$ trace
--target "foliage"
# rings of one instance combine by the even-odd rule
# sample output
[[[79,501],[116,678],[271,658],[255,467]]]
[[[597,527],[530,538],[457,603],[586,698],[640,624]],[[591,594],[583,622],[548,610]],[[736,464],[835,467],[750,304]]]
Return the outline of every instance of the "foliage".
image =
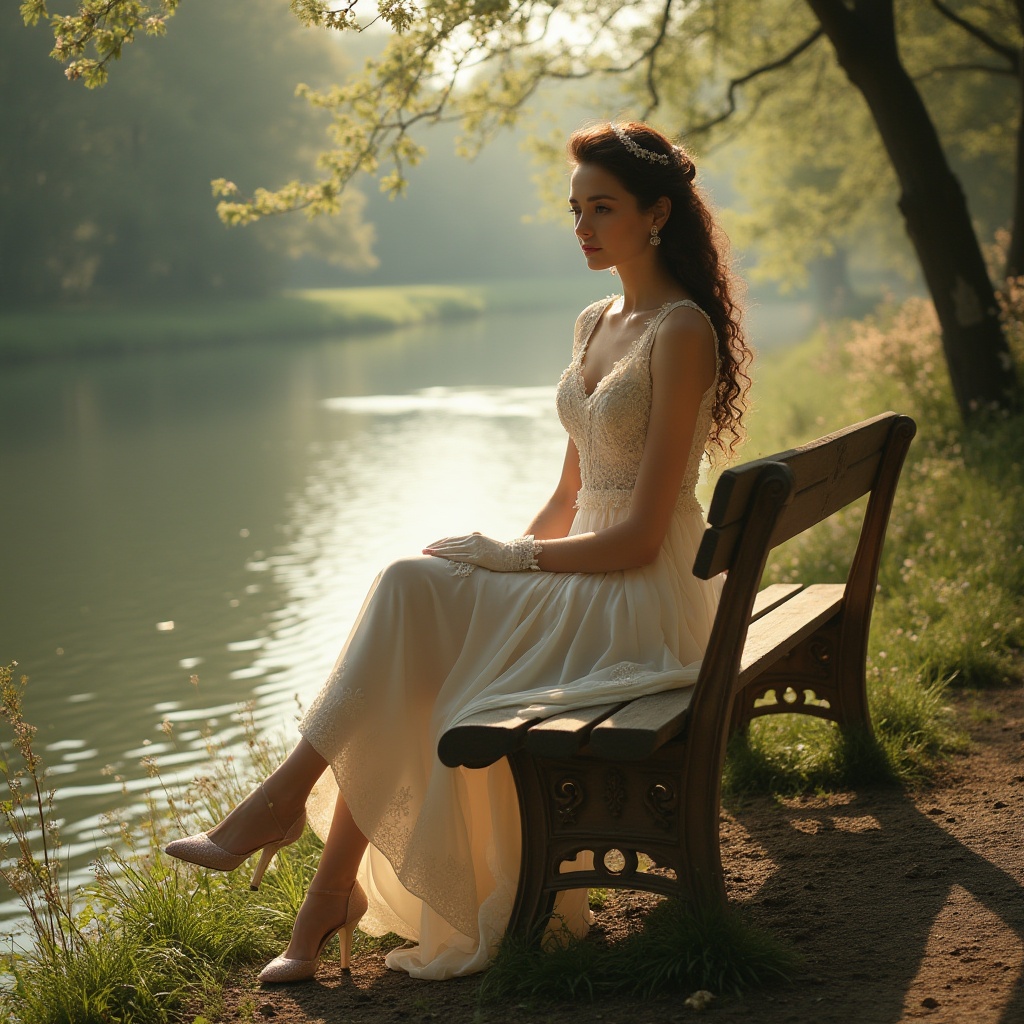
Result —
[[[460,121],[469,152],[497,128],[515,121],[546,80],[562,82],[602,76],[620,79],[631,106],[713,140],[743,138],[743,190],[753,208],[746,232],[776,250],[772,264],[792,280],[803,274],[807,257],[829,253],[839,239],[853,239],[866,218],[876,231],[891,232],[880,216],[879,202],[891,203],[894,182],[862,102],[849,88],[809,6],[788,0],[627,4],[586,0],[516,4],[466,2],[382,3],[372,21],[361,19],[352,0],[335,7],[321,0],[292,0],[291,8],[303,25],[353,33],[379,21],[391,30],[386,49],[368,60],[361,75],[328,90],[299,86],[309,103],[332,112],[332,148],[320,157],[327,176],[314,184],[295,181],[275,190],[260,189],[243,198],[232,181],[216,181],[224,219],[244,224],[269,213],[302,207],[331,213],[342,190],[359,171],[375,174],[390,165],[382,186],[397,193],[405,187],[405,170],[423,156],[412,132],[437,121]],[[898,0],[896,9],[902,52],[909,71],[921,84],[951,152],[991,182],[984,188],[991,201],[1010,170],[1017,110],[1015,53],[1022,31],[1012,3],[966,0],[945,4]],[[147,26],[148,9],[134,0],[82,0],[73,28],[98,46],[117,33],[101,32],[96,7],[123,32]],[[22,13],[37,21],[43,0],[26,0]],[[58,49],[53,55],[67,62],[71,55]]]
[[[73,935],[71,901],[60,885],[61,839],[54,807],[55,792],[46,786],[44,765],[32,745],[37,729],[23,718],[23,692],[28,678],[14,679],[15,663],[0,667],[0,721],[6,734],[0,741],[0,768],[8,794],[0,802],[0,817],[6,826],[7,837],[0,844],[0,877],[24,905],[37,941],[48,950],[67,952]],[[14,858],[8,853],[13,844]]]
[[[108,77],[107,63],[120,58],[124,45],[133,42],[137,32],[157,37],[166,33],[166,20],[175,13],[180,0],[159,0],[154,4],[146,4],[133,0],[83,0],[74,15],[50,14],[45,0],[22,0],[19,11],[26,24],[35,26],[42,18],[47,20],[54,34],[55,44],[50,56],[67,65],[65,75],[70,80],[81,79],[88,89],[106,84]],[[91,45],[96,57],[84,56]]]
[[[189,4],[179,10],[166,39],[141,41],[106,87],[87,95],[64,80],[38,50],[42,32],[18,30],[16,7],[0,13],[0,90],[11,99],[0,112],[0,306],[15,307],[60,301],[67,305],[129,299],[173,301],[184,297],[254,295],[282,286],[290,261],[304,256],[353,268],[372,266],[373,229],[361,222],[363,195],[352,189],[339,204],[340,216],[310,223],[299,217],[257,225],[252,232],[227,232],[211,210],[210,180],[229,171],[252,181],[285,179],[308,170],[322,119],[293,94],[298,76],[322,83],[345,72],[339,48],[323,35],[306,32],[277,0],[256,0],[251,4]],[[117,5],[102,3],[125,19],[139,4]]]
[[[725,120],[718,121],[730,107],[706,82],[734,82],[790,52],[814,34],[816,22],[805,5],[782,0],[733,5],[714,31],[713,44],[695,48],[687,37],[666,40],[664,60],[678,70],[667,76],[663,106],[672,121],[685,125],[711,125],[705,141],[716,150],[708,159],[732,168],[743,209],[728,220],[736,242],[758,254],[752,277],[805,286],[821,262],[850,249],[862,272],[875,275],[895,269],[908,278],[915,268],[900,218],[895,215],[897,182],[864,101],[851,87],[826,41],[819,37],[782,69],[759,75],[732,91],[735,109]],[[984,234],[990,234],[1010,218],[1015,150],[1013,139],[1019,117],[1018,79],[1012,63],[921,0],[898,0],[896,7],[902,60],[920,89],[949,157],[970,192],[972,211]],[[952,6],[977,27],[1019,52],[1022,30],[1011,4],[961,3]]]

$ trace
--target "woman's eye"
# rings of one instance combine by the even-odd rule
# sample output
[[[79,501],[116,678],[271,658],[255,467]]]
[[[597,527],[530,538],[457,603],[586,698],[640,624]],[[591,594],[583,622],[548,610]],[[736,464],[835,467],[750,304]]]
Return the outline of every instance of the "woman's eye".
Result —
[[[611,208],[601,205],[595,206],[595,211],[600,213],[601,212],[609,212]]]

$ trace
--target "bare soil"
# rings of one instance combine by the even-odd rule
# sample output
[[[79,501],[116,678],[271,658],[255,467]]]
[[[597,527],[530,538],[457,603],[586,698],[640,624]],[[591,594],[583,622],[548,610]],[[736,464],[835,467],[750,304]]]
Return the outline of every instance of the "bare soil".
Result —
[[[738,997],[722,995],[703,1013],[709,1020],[785,1024],[892,1024],[926,1019],[937,1024],[1024,1024],[1024,691],[1014,690],[959,695],[956,702],[961,721],[971,738],[970,750],[955,757],[939,782],[918,792],[883,787],[794,799],[755,798],[732,804],[722,818],[723,860],[731,899],[753,920],[796,948],[804,960],[795,982]],[[251,970],[234,977],[227,988],[219,1021],[272,1021],[276,1024],[393,1024],[397,1022],[564,1024],[673,1024],[698,1018],[679,995],[644,1002],[628,999],[521,1006],[479,1003],[479,977],[436,983],[417,981],[384,968],[383,954],[367,953],[355,959],[350,973],[339,972],[337,962],[323,962],[316,982],[261,990]],[[651,902],[645,894],[614,893],[600,912],[600,928],[608,940],[633,928]]]

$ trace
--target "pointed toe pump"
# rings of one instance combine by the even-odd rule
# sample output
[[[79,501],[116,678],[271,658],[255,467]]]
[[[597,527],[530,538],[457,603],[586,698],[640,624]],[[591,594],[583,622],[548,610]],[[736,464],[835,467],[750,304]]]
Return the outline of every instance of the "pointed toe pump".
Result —
[[[282,827],[275,813],[273,804],[267,796],[261,783],[259,790],[266,805],[266,810],[276,827],[279,838],[263,843],[241,854],[236,854],[222,848],[204,832],[171,841],[164,850],[167,855],[189,863],[215,870],[233,871],[258,851],[262,851],[250,884],[252,890],[258,890],[266,869],[275,853],[299,839],[305,826],[306,816],[304,809],[295,821],[286,829]]]
[[[279,956],[266,965],[258,976],[261,984],[275,984],[304,981],[314,977],[320,958],[331,939],[340,932],[340,966],[342,970],[349,968],[353,932],[367,909],[367,897],[357,881],[348,892],[321,890],[309,890],[306,898],[328,899],[344,897],[343,918],[325,932],[320,941],[315,956],[309,960],[297,959]]]

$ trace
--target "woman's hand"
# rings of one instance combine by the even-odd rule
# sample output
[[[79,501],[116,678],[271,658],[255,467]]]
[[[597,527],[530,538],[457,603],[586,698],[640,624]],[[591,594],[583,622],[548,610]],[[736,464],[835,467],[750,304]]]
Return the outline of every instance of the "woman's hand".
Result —
[[[531,535],[516,538],[509,542],[502,542],[478,533],[469,535],[443,538],[424,548],[424,554],[459,562],[469,563],[495,571],[509,572],[539,569],[537,559],[541,546]]]

